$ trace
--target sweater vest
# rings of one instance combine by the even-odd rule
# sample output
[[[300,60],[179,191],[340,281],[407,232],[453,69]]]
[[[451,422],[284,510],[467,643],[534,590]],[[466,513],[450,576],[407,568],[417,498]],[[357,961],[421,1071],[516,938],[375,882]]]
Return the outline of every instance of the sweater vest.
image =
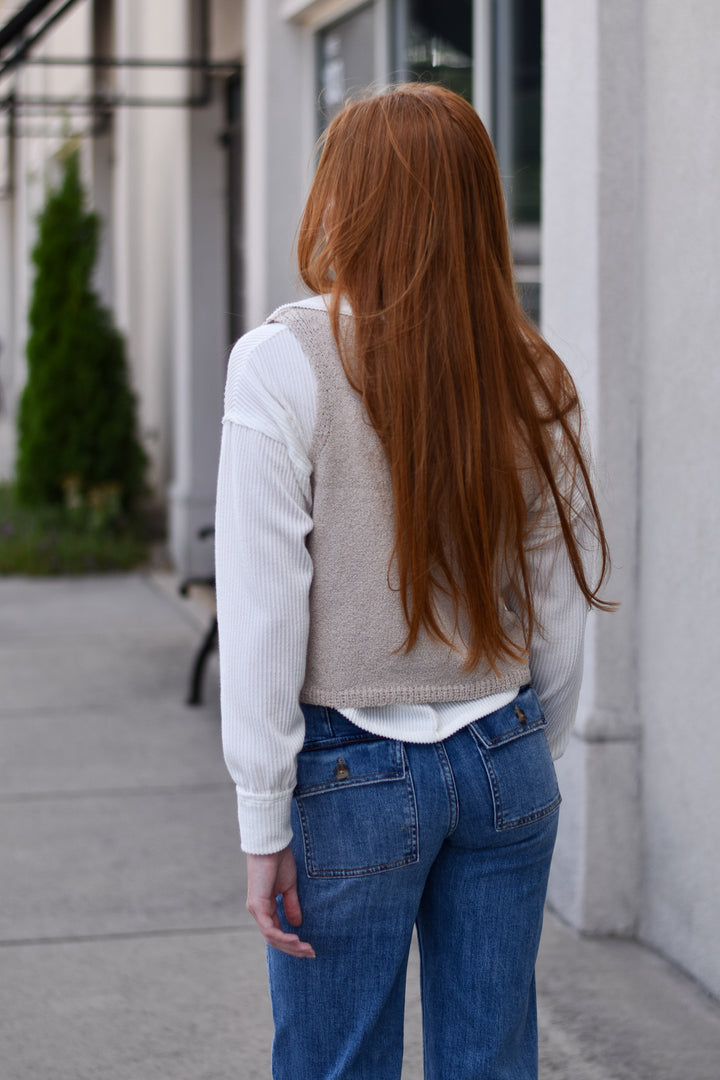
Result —
[[[314,569],[310,593],[310,625],[305,678],[300,697],[302,702],[336,708],[468,701],[516,688],[530,681],[528,664],[504,658],[496,662],[497,672],[486,661],[465,672],[467,624],[460,613],[457,629],[451,603],[440,594],[435,599],[442,626],[454,647],[435,640],[422,627],[416,644],[408,653],[402,648],[408,632],[399,591],[393,581],[394,503],[390,472],[382,444],[368,417],[359,394],[351,386],[345,374],[326,311],[290,304],[277,309],[266,321],[284,324],[295,336],[311,364],[317,384],[317,417],[310,450],[313,525],[307,541]],[[523,651],[523,632],[518,617],[501,605],[502,626],[515,645]],[[341,315],[341,333],[351,332],[352,316]]]

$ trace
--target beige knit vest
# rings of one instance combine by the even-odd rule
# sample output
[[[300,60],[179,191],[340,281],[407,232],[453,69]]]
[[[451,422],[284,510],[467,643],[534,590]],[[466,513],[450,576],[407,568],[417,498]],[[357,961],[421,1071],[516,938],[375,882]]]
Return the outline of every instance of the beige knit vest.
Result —
[[[317,381],[317,417],[311,446],[313,526],[307,541],[314,568],[310,597],[310,628],[305,681],[300,696],[303,702],[338,708],[376,706],[399,703],[433,703],[471,700],[518,687],[530,680],[527,664],[502,660],[497,674],[485,662],[469,672],[462,671],[465,654],[461,637],[452,649],[421,632],[415,647],[407,654],[402,648],[407,632],[399,593],[393,586],[391,559],[394,534],[394,511],[391,479],[382,446],[358,395],[346,379],[326,311],[289,304],[276,310],[267,321],[287,325],[307,355]],[[503,627],[519,646],[523,639],[518,619],[503,607]],[[450,605],[437,601],[445,630],[451,637],[454,620]]]

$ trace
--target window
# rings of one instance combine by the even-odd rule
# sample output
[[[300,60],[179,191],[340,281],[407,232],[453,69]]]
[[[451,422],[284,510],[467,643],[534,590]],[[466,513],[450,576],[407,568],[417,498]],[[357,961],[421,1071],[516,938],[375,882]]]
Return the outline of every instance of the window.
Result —
[[[542,0],[493,0],[491,11],[493,55],[492,90],[492,130],[505,190],[517,278],[523,303],[529,315],[537,321],[540,314],[540,219],[541,197],[541,102],[542,78]]]
[[[473,22],[473,0],[456,0],[452,3],[442,0],[396,0],[394,25],[396,78],[400,81],[420,79],[438,82],[472,101],[473,85],[472,30]]]
[[[507,192],[510,216],[514,222],[539,224],[540,218],[541,118],[541,0],[493,0],[494,59],[493,128],[502,171],[507,180]]]
[[[318,109],[318,123],[321,131],[340,109],[349,93],[362,90],[371,85],[376,79],[374,57],[375,11],[373,4],[363,6],[317,33]]]
[[[533,319],[540,318],[541,107],[542,73],[542,0],[389,0],[385,3],[363,4],[317,33],[317,56],[318,122],[321,129],[339,110],[349,92],[370,86],[376,81],[375,56],[377,30],[390,31],[391,70],[386,74],[390,81],[423,80],[438,82],[472,100],[484,100],[483,113],[495,145],[504,186],[518,283],[523,304]],[[485,61],[474,53],[474,43],[484,43]],[[384,21],[387,12],[389,27],[376,26],[377,20]]]

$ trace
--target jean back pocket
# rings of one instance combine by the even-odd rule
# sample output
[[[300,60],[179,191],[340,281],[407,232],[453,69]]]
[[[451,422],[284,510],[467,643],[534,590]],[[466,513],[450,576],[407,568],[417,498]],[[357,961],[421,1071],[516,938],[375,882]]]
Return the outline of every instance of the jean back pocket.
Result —
[[[522,691],[512,703],[470,725],[470,731],[479,749],[492,791],[496,829],[502,830],[527,824],[555,811],[561,801],[554,765],[545,734],[545,722],[540,704],[534,691],[530,688]]]
[[[342,742],[334,746],[305,750],[299,754],[295,804],[302,834],[307,872],[310,877],[350,877],[390,870],[417,861],[417,817],[413,787],[402,743],[384,739],[370,739],[350,743]]]

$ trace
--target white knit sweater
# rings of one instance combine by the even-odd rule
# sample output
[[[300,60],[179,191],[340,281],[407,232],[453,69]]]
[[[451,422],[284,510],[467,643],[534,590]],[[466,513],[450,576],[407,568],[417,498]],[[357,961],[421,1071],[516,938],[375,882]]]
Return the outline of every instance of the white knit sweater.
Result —
[[[316,387],[311,365],[293,334],[281,324],[270,324],[250,332],[237,343],[229,360],[216,511],[216,566],[224,759],[236,784],[242,847],[247,852],[266,853],[283,849],[291,838],[290,811],[295,779],[295,761],[305,734],[298,696],[304,680],[312,567],[305,541],[312,524],[309,451],[316,417]],[[548,720],[547,735],[554,758],[562,753],[569,737],[579,694],[587,604],[576,583],[563,543],[556,540],[531,553],[534,601],[542,632],[531,643],[530,665],[533,682]],[[414,742],[442,740],[472,721],[513,700],[513,691],[470,702],[427,705],[402,705],[342,710],[351,721],[377,735]],[[584,548],[593,551],[592,537],[580,537]],[[322,297],[304,302],[322,308]]]

